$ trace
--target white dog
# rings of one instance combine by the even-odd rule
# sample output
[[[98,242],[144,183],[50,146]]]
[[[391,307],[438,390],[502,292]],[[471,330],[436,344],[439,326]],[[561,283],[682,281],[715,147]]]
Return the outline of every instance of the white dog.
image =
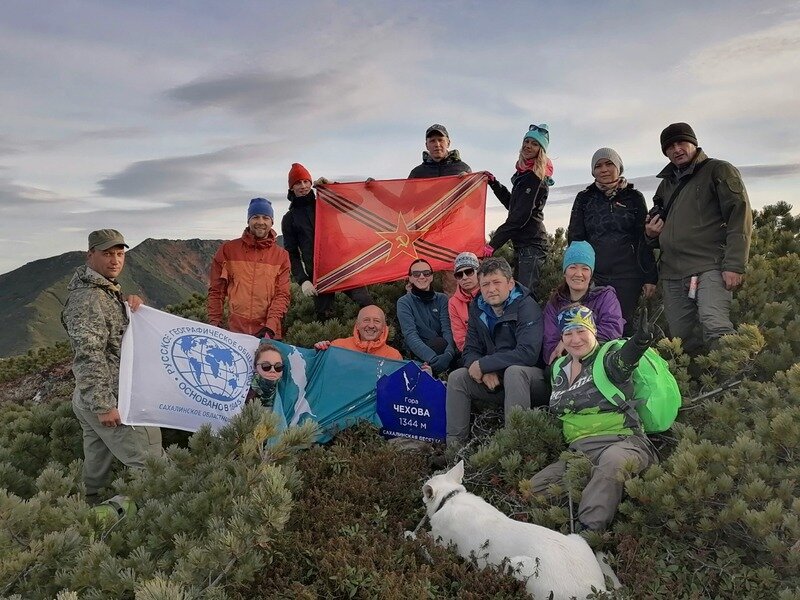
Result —
[[[515,577],[526,582],[526,589],[537,599],[569,600],[574,597],[582,599],[592,592],[592,587],[600,591],[606,591],[603,572],[597,558],[585,540],[577,534],[568,535],[537,525],[513,520],[477,496],[466,491],[462,483],[464,468],[462,460],[448,472],[431,478],[423,485],[423,499],[431,525],[431,535],[444,545],[455,544],[460,555],[468,559],[473,552],[479,566],[500,565],[507,558],[515,569]]]

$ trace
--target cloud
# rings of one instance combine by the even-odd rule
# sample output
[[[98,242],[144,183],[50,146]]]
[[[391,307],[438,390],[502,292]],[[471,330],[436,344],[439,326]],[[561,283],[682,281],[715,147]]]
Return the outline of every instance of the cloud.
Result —
[[[145,198],[153,196],[179,198],[190,201],[194,198],[186,196],[203,195],[237,194],[241,192],[241,186],[226,172],[239,165],[265,158],[275,147],[269,144],[245,144],[224,148],[216,151],[200,154],[156,159],[134,162],[118,173],[100,180],[98,184],[97,194],[105,197],[128,198]]]

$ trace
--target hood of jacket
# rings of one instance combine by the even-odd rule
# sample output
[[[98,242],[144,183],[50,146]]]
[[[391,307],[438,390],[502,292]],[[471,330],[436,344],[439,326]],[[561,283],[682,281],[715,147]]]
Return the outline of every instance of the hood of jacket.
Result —
[[[77,268],[75,273],[69,283],[67,289],[71,291],[83,288],[89,288],[96,287],[105,288],[118,295],[121,291],[120,285],[115,281],[109,279],[96,272],[87,265],[84,265]]]
[[[362,352],[369,353],[374,350],[386,346],[389,332],[389,327],[385,325],[381,334],[377,340],[371,341],[362,341],[356,323],[353,328],[353,339],[354,345],[362,351]]]
[[[440,161],[433,160],[428,151],[423,151],[422,155],[422,159],[423,163],[430,164],[448,163],[457,162],[461,161],[460,152],[456,149],[450,151],[446,157]]]
[[[246,246],[260,249],[263,248],[268,248],[276,243],[277,235],[274,229],[271,228],[266,238],[262,239],[257,239],[250,231],[248,226],[244,231],[241,237]]]
[[[682,174],[692,174],[697,164],[709,158],[702,149],[702,148],[698,146],[696,154],[691,164],[687,168],[683,170]],[[665,179],[677,173],[677,170],[674,164],[670,162],[657,174],[657,178]]]
[[[294,207],[300,207],[313,206],[315,202],[315,193],[313,188],[309,193],[303,196],[299,197],[291,190],[288,191],[287,198],[290,203],[289,211]]]
[[[456,285],[456,289],[453,295],[455,298],[467,304],[469,304],[480,292],[480,288],[476,287],[472,293],[468,293],[462,290],[460,286]]]
[[[502,306],[504,315],[508,309],[515,301],[526,296],[530,295],[529,289],[517,282]],[[477,306],[481,314],[481,318],[486,322],[491,323],[502,318],[503,315],[497,316],[494,312],[492,306],[485,301],[481,295],[477,300]]]
[[[576,301],[572,300],[570,295],[565,296],[560,290],[557,294],[557,297],[560,302],[570,304],[574,302],[578,302],[585,303],[590,301],[600,295],[604,293],[609,286],[602,286],[591,284],[591,286],[585,295],[580,300]]]

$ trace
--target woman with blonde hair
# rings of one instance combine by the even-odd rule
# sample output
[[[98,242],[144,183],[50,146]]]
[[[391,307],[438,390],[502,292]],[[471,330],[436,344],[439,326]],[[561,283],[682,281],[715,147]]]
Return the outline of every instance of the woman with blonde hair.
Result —
[[[552,174],[552,164],[546,154],[549,143],[549,130],[546,124],[530,125],[524,137],[516,165],[516,171],[511,179],[512,187],[511,192],[488,173],[489,184],[498,200],[508,209],[508,216],[505,222],[497,229],[485,248],[484,255],[489,256],[510,240],[514,247],[514,279],[535,294],[547,248],[547,235],[543,220],[543,210],[547,200],[549,187],[553,185]]]

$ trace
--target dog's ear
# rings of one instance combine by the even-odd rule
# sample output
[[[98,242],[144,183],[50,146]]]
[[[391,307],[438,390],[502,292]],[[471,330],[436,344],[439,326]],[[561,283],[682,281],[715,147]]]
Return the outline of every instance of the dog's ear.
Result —
[[[422,489],[423,493],[423,497],[424,501],[428,501],[432,498],[434,494],[432,486],[425,484]]]
[[[464,472],[464,464],[462,459],[461,461],[446,473],[447,479],[456,483],[461,484],[463,480]]]

